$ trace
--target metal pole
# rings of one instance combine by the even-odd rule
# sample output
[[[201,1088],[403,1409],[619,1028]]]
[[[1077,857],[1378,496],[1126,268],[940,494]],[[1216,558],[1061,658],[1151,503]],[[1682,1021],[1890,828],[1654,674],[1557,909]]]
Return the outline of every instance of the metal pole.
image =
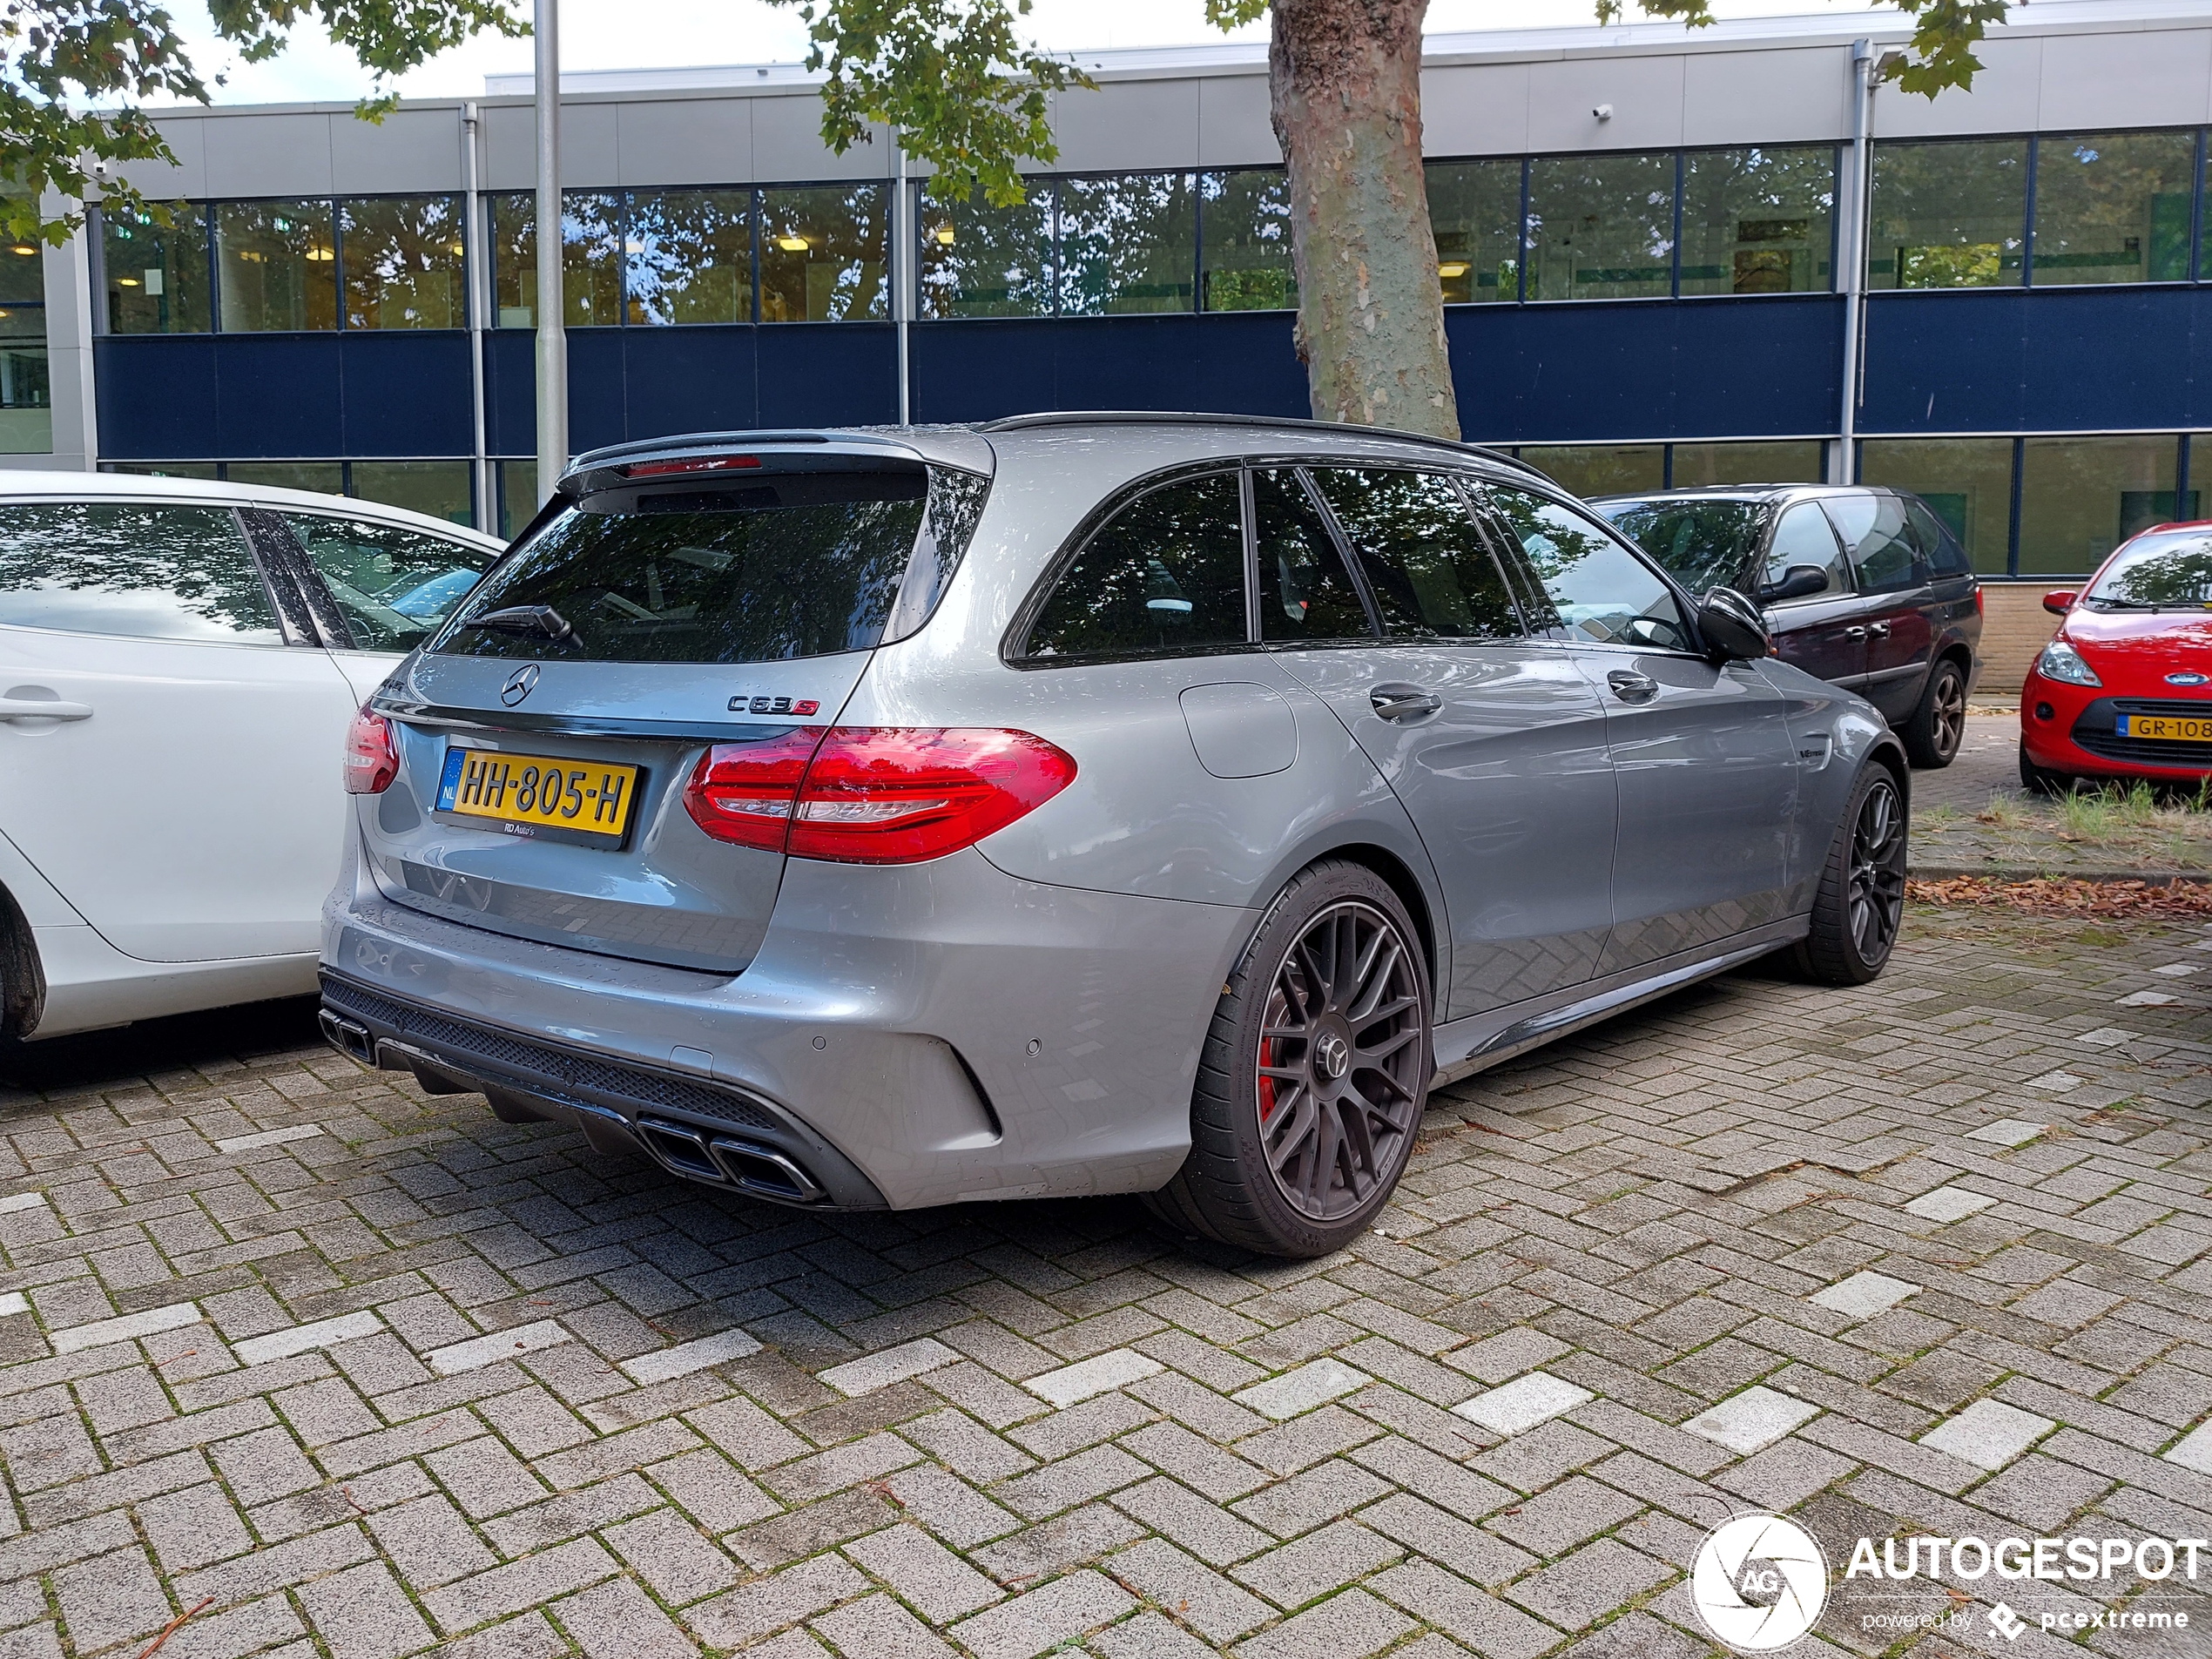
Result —
[[[912,310],[912,276],[917,246],[917,227],[912,218],[907,175],[907,160],[901,134],[894,128],[892,136],[896,158],[895,195],[888,227],[893,244],[892,292],[897,340],[898,417],[900,427],[911,425],[911,395],[909,330]]]
[[[535,103],[536,132],[536,496],[539,506],[548,500],[569,461],[567,368],[563,320],[563,246],[559,158],[559,100],[558,0],[535,0]]]
[[[496,530],[498,520],[488,457],[486,408],[483,361],[484,331],[489,293],[482,227],[478,105],[471,99],[462,105],[464,146],[464,209],[462,249],[466,282],[466,314],[471,368],[472,415],[471,483],[474,522],[477,529]]]
[[[1871,40],[1858,39],[1852,45],[1852,136],[1850,191],[1840,220],[1836,276],[1844,288],[1844,308],[1839,437],[1829,478],[1831,483],[1849,483],[1854,470],[1857,408],[1859,396],[1870,191],[1871,151],[1869,132],[1873,51]]]

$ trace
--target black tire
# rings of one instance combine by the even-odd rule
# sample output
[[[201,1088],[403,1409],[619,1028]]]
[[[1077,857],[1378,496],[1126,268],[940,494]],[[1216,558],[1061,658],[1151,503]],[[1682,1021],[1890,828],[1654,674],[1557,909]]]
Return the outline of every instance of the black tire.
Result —
[[[1862,985],[1876,978],[1888,964],[1901,925],[1909,828],[1898,777],[1878,759],[1863,768],[1824,866],[1811,914],[1811,932],[1797,948],[1797,962],[1806,975],[1817,982],[1838,986]]]
[[[1410,1157],[1433,1073],[1433,991],[1419,934],[1394,890],[1366,866],[1331,859],[1310,867],[1292,880],[1266,915],[1216,1006],[1193,1092],[1191,1153],[1175,1177],[1146,1202],[1170,1225],[1266,1255],[1307,1259],[1342,1249],[1366,1231],[1388,1201]]]
[[[1934,665],[1920,701],[1902,733],[1911,765],[1919,769],[1939,769],[1948,766],[1956,757],[1963,739],[1966,705],[1966,679],[1965,671],[1954,658],[1943,658]]]
[[[2055,798],[2069,792],[2076,781],[2069,775],[2040,766],[2032,760],[2023,739],[2019,749],[2019,772],[2021,786],[2029,795]]]

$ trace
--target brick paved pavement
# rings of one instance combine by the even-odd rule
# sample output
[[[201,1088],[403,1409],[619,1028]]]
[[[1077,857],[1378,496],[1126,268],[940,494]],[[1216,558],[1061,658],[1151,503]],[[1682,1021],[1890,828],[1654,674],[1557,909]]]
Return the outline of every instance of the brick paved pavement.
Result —
[[[1875,988],[1836,993],[1753,974],[1684,995],[1458,1089],[1436,1103],[1399,1203],[1357,1251],[1316,1264],[1261,1264],[1161,1236],[1128,1201],[981,1207],[903,1217],[816,1217],[736,1202],[589,1156],[570,1133],[501,1125],[472,1097],[430,1097],[313,1046],[297,1009],[81,1041],[49,1056],[41,1094],[0,1091],[0,1656],[136,1654],[179,1611],[200,1607],[164,1656],[585,1654],[615,1659],[747,1648],[776,1658],[1190,1655],[1667,1659],[1704,1651],[1683,1579],[1700,1536],[1730,1513],[1767,1507],[1804,1520],[1840,1567],[1856,1535],[2212,1534],[2211,1157],[2212,1033],[2212,931],[1918,914],[1898,967]],[[2117,1602],[2191,1613],[2191,1634],[2085,1635],[2107,1653],[2212,1653],[2204,1585],[2165,1582],[1844,1585],[1821,1627],[1835,1650],[1905,1651],[1917,1638],[1862,1628],[1865,1611],[1966,1615],[1917,1654],[2055,1652],[2037,1615]],[[2009,1644],[1986,1616],[2001,1592],[2032,1627]],[[298,1046],[214,1058],[257,1031]]]

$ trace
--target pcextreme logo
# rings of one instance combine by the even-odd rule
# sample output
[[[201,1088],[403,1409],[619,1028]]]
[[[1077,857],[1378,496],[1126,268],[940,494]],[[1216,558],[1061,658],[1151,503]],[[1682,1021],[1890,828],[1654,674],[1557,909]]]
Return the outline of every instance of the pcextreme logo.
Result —
[[[1757,1512],[1731,1519],[1711,1532],[1702,1543],[1694,1563],[1690,1588],[1694,1607],[1710,1634],[1724,1646],[1743,1653],[1769,1653],[1797,1641],[1817,1623],[1828,1599],[1828,1571],[1820,1547],[1810,1534],[1790,1520]]]

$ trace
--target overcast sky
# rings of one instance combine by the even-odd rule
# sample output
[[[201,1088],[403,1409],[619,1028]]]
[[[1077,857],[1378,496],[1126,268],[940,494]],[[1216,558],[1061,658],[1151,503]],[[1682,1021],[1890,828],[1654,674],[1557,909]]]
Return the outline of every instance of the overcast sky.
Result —
[[[560,0],[564,64],[567,67],[632,68],[799,61],[806,51],[804,26],[796,11],[753,0]],[[352,99],[369,90],[370,79],[350,57],[307,26],[289,50],[273,63],[240,68],[214,37],[203,4],[182,0],[173,13],[204,77],[227,71],[228,84],[214,90],[217,101],[255,103]],[[1205,24],[1203,0],[1037,0],[1028,24],[1036,43],[1052,50],[1184,44],[1224,38]],[[400,84],[404,96],[445,97],[480,95],[487,73],[529,72],[532,43],[483,38],[442,56]],[[1428,32],[1585,24],[1594,22],[1594,0],[1431,0]],[[1864,11],[1864,0],[1713,0],[1717,15],[1740,17],[1831,10],[1844,15]],[[1264,23],[1241,30],[1238,37],[1264,39]],[[527,15],[530,0],[516,0]]]

